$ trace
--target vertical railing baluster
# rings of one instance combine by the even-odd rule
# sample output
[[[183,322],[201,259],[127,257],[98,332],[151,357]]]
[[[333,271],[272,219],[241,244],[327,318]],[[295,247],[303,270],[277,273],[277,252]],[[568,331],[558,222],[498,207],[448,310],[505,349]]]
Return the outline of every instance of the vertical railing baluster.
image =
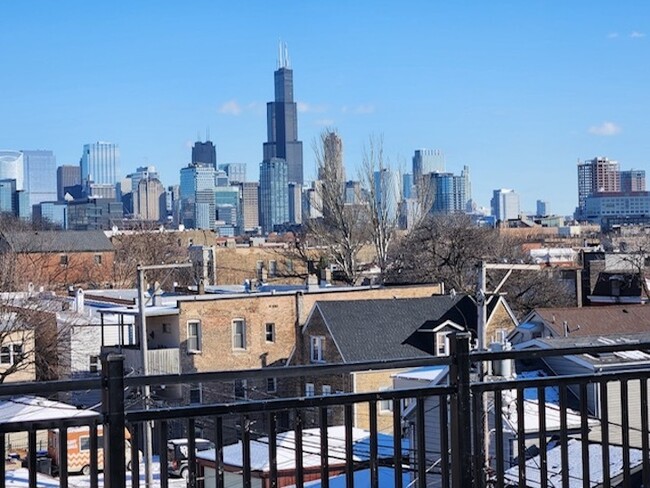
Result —
[[[472,455],[471,444],[472,440],[471,419],[470,358],[469,353],[470,333],[463,332],[450,335],[450,356],[452,360],[450,368],[450,386],[456,390],[452,395],[451,416],[450,428],[451,432],[452,488],[463,488],[472,486]]]
[[[471,397],[471,408],[473,416],[472,424],[473,450],[473,463],[470,465],[473,466],[473,476],[476,488],[483,488],[484,484],[482,478],[482,473],[484,461],[483,422],[483,416],[488,414],[484,410],[483,399],[484,392],[472,392]]]
[[[582,471],[583,487],[590,488],[590,472],[589,439],[589,433],[588,420],[589,418],[587,392],[587,382],[581,382],[579,386],[580,402],[581,430]]]
[[[6,460],[7,458],[6,448],[5,441],[5,434],[0,432],[0,460]],[[6,462],[0,462],[0,482],[3,483],[3,488],[4,488],[4,484],[6,476]]]
[[[270,412],[268,416],[269,434],[269,451],[270,473],[269,471],[270,479],[270,488],[277,488],[278,484],[277,455],[277,423],[276,412]]]
[[[188,482],[188,488],[197,488],[197,472],[196,449],[196,435],[195,418],[189,418],[188,421],[188,472],[189,475]]]
[[[547,436],[546,415],[547,411],[546,402],[546,388],[543,386],[538,388],[538,404],[539,426],[540,458],[540,479],[541,483],[540,486],[544,487],[548,486],[548,475],[547,452]]]
[[[609,430],[608,385],[605,380],[601,380],[599,385],[600,409],[602,452],[603,485],[603,488],[610,488],[610,454]]]
[[[251,488],[252,484],[251,477],[251,457],[250,434],[250,418],[246,415],[242,415],[241,418],[242,440],[243,485],[244,488]]]
[[[296,411],[294,435],[295,435],[295,454],[296,476],[296,488],[303,488],[304,484],[304,474],[303,451],[303,420],[301,410]]]
[[[427,448],[426,450],[425,425],[425,411],[424,398],[420,397],[417,397],[416,402],[416,430],[417,464],[417,473],[418,479],[417,486],[420,488],[426,488],[427,485],[426,472],[427,474],[426,457]]]
[[[402,463],[402,436],[401,413],[401,404],[399,399],[394,398],[392,401],[393,409],[393,455],[394,477],[394,484],[395,488],[403,488],[402,477],[403,476]]]
[[[168,424],[166,420],[163,420],[158,423],[159,435],[159,441],[158,439],[159,452],[160,480],[161,488],[168,488],[169,480],[168,461],[169,463],[168,454]],[[132,449],[137,450],[137,445],[132,445]]]
[[[503,488],[504,484],[504,450],[503,427],[503,392],[501,389],[494,391],[494,407],[495,429],[495,435],[496,441],[495,445],[496,453],[496,484],[497,488]]]
[[[622,434],[623,462],[623,486],[628,487],[630,486],[630,443],[629,420],[629,405],[628,382],[627,378],[620,380],[620,390]]]
[[[59,428],[59,435],[58,440],[59,444],[58,448],[60,453],[62,453],[60,457],[59,470],[59,484],[60,488],[68,488],[68,454],[67,456],[68,447],[67,436],[68,432],[66,427],[62,423]],[[35,443],[33,448],[36,449]],[[33,454],[36,455],[36,450]]]
[[[516,401],[517,423],[517,453],[519,482],[519,486],[524,487],[526,486],[527,471],[526,470],[526,455],[525,432],[525,417],[524,408],[525,404],[524,389],[519,387],[516,390]]]
[[[648,435],[650,435],[649,429],[648,408],[648,379],[643,377],[640,381],[641,419],[642,457],[643,469],[642,467],[643,487],[650,487],[650,448]]]
[[[89,430],[90,437],[89,441],[90,455],[90,488],[98,488],[98,459],[99,455],[98,450],[98,443],[97,422],[93,422],[92,424],[88,426]],[[102,452],[102,458],[103,456],[103,450]]]
[[[320,448],[321,452],[320,453],[321,464],[320,468],[321,480],[321,488],[329,488],[329,449],[328,426],[328,407],[321,407],[319,411]]]
[[[36,464],[37,460],[36,455],[36,431],[30,430],[28,433],[28,464],[29,488],[37,488],[37,468]],[[59,457],[60,465],[67,462],[67,443],[61,452]]]
[[[104,486],[114,488],[126,488],[125,440],[124,435],[125,428],[124,381],[124,356],[110,354],[102,357],[102,411],[104,415],[103,424]]]
[[[345,469],[346,481],[346,488],[354,488],[354,468],[353,447],[354,443],[353,438],[353,405],[347,403],[344,408],[345,439],[345,451],[346,465]]]
[[[133,425],[130,427],[131,437],[131,446],[132,446],[130,459],[131,463],[131,488],[137,488],[140,486],[140,477],[139,454],[138,446],[140,445],[140,428],[144,428],[144,423],[137,425]]]
[[[369,454],[370,468],[370,484],[372,488],[378,488],[378,444],[377,413],[377,401],[369,401],[369,415],[370,437],[370,450]]]
[[[569,473],[570,469],[568,449],[568,433],[567,418],[568,386],[565,384],[560,384],[560,445],[561,461],[560,468],[562,475],[562,488],[570,488],[570,478]]]
[[[225,488],[224,476],[223,453],[224,440],[223,439],[223,417],[218,415],[215,419],[215,439],[216,447],[215,445],[216,455],[216,488]]]
[[[450,480],[449,477],[449,428],[448,421],[449,423],[448,407],[447,403],[448,399],[447,395],[440,395],[438,399],[440,407],[440,420],[441,430],[440,434],[441,438],[440,440],[441,454],[441,480],[443,488],[448,488]]]

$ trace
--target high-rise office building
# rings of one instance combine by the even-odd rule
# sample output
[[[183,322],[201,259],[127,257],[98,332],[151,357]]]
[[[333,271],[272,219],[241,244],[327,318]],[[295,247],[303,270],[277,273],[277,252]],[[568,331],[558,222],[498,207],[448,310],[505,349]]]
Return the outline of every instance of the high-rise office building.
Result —
[[[423,175],[435,172],[445,172],[445,157],[443,152],[439,150],[423,149],[416,149],[412,161],[412,170],[414,182],[417,185]]]
[[[467,208],[469,186],[467,178],[464,169],[460,176],[449,173],[429,173],[433,198],[431,211],[434,213],[443,213],[447,214],[454,213],[465,212]]]
[[[55,154],[49,150],[23,150],[24,172],[25,190],[28,194],[29,202],[30,207],[44,201],[55,201],[57,196],[56,178],[57,170]]]
[[[147,165],[149,166],[138,167],[134,173],[127,175],[127,178],[130,180],[131,186],[125,188],[123,184],[122,192],[125,193],[130,191],[134,192],[138,190],[139,182],[143,179],[156,179],[161,180],[155,166],[151,165]]]
[[[180,170],[180,222],[188,228],[193,228],[212,229],[216,215],[214,196],[214,192],[216,187],[215,180],[215,176],[216,168],[195,163],[193,163]],[[201,192],[200,200],[201,208],[198,208],[199,192]],[[197,215],[200,214],[201,223],[197,223]]]
[[[544,217],[549,215],[549,206],[547,201],[539,200],[537,200],[536,205],[536,216],[540,217]]]
[[[398,204],[400,193],[401,182],[397,173],[388,168],[384,168],[380,171],[374,171],[374,182],[375,204],[381,209],[380,214],[392,220],[396,220],[398,213]]]
[[[342,141],[339,135],[335,132],[328,132],[322,139],[323,146],[322,149],[322,166],[318,168],[318,180],[327,180],[345,183],[345,173],[343,159],[343,150]]]
[[[20,151],[6,150],[0,150],[0,179],[7,180],[11,179],[15,180],[16,191],[24,189],[24,162],[23,155]]]
[[[268,233],[273,231],[275,225],[286,224],[289,220],[289,204],[288,167],[287,163],[284,159],[276,158],[271,158],[260,163],[259,207],[260,213],[260,222],[263,232]]]
[[[289,185],[288,194],[289,222],[293,224],[302,224],[302,186],[290,181]]]
[[[192,148],[192,163],[211,167],[215,169],[217,168],[217,163],[216,148],[212,141],[206,140],[205,142],[197,141]]]
[[[263,146],[263,160],[268,161],[274,158],[284,159],[287,164],[287,181],[303,185],[303,153],[302,142],[298,140],[297,121],[297,106],[293,98],[293,70],[291,69],[286,45],[279,48],[278,68],[274,73],[275,97],[273,102],[267,103],[267,141]]]
[[[646,187],[645,170],[627,170],[620,172],[621,188],[621,192],[626,193],[638,192],[642,192],[646,191]]]
[[[241,200],[241,222],[245,231],[253,230],[259,228],[259,183],[255,182],[240,182]]]
[[[63,201],[66,187],[73,187],[81,184],[81,170],[80,166],[66,165],[58,166],[56,173],[57,189],[57,201]]]
[[[98,142],[84,145],[83,152],[80,162],[82,184],[86,184],[90,181],[99,184],[107,184],[114,185],[120,181],[120,153],[118,145],[112,142]]]
[[[16,194],[16,179],[0,179],[0,213],[7,213],[15,215],[17,213]]]
[[[492,215],[499,221],[505,221],[519,218],[520,212],[520,207],[519,196],[513,189],[499,189],[493,191],[493,197],[491,201]]]
[[[135,218],[150,221],[159,221],[164,219],[166,215],[166,194],[163,186],[159,179],[148,177],[139,179],[138,185],[137,189],[133,192],[133,212]]]
[[[225,171],[228,177],[230,184],[238,184],[242,183],[246,181],[246,163],[227,163],[225,164],[219,164],[219,169]]]

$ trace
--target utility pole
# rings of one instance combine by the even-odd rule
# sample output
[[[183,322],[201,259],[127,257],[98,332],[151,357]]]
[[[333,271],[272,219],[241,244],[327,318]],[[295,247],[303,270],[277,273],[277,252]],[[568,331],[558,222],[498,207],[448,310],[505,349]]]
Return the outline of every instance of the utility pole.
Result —
[[[148,356],[148,344],[146,320],[146,313],[145,290],[146,285],[145,272],[147,270],[174,269],[192,267],[192,262],[188,263],[161,265],[151,265],[149,266],[139,265],[137,267],[138,308],[139,324],[140,346],[143,374],[145,377],[149,375]],[[152,458],[152,428],[151,424],[148,420],[144,425],[143,453],[144,459],[145,488],[153,488]],[[149,409],[150,403],[150,387],[147,383],[143,388],[143,394],[144,410]],[[161,466],[160,469],[168,469]]]
[[[477,307],[477,329],[478,349],[481,351],[487,351],[487,306],[489,301],[498,294],[501,289],[514,270],[533,271],[541,271],[541,265],[530,264],[486,263],[484,260],[479,263],[478,279],[476,295]],[[488,404],[487,395],[484,393],[482,397],[480,417],[482,425],[480,431],[482,435],[483,465],[484,474],[489,472],[490,464],[489,466],[490,454],[489,450],[490,442],[488,415]],[[487,291],[487,269],[502,270],[506,270],[506,274],[492,292]],[[487,375],[487,365],[483,361],[479,366],[479,378],[482,383]],[[495,412],[495,415],[500,415],[500,412]]]

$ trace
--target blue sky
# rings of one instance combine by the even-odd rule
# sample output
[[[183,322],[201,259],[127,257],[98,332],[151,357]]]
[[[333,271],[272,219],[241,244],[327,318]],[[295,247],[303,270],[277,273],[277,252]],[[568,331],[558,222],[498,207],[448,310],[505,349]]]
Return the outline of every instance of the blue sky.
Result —
[[[0,1],[0,149],[54,149],[59,164],[78,164],[83,143],[102,140],[120,144],[124,175],[142,164],[156,164],[166,185],[178,182],[180,168],[189,162],[191,143],[209,128],[220,162],[246,162],[249,179],[256,179],[266,134],[265,103],[272,99],[278,39],[287,42],[294,72],[295,97],[299,104],[299,138],[304,142],[305,175],[315,175],[312,142],[324,127],[337,128],[344,141],[346,169],[354,177],[369,135],[383,134],[385,150],[393,164],[409,169],[414,148],[440,149],[446,154],[448,170],[459,173],[463,165],[470,165],[474,199],[487,207],[493,188],[514,188],[521,196],[523,210],[533,210],[537,199],[548,200],[553,212],[571,214],[577,202],[576,161],[601,155],[620,161],[622,169],[649,169],[650,1],[392,1],[273,1],[230,2],[212,1]]]

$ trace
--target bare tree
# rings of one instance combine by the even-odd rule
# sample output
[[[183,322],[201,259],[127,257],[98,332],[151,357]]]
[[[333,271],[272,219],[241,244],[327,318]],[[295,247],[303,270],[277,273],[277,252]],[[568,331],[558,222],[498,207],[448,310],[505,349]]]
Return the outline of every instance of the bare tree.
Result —
[[[380,271],[380,280],[384,281],[389,263],[389,250],[397,230],[398,209],[397,207],[401,185],[398,179],[397,173],[392,170],[384,153],[382,136],[370,136],[364,151],[362,166],[362,180],[368,190],[368,201],[370,232],[376,255],[376,261]]]
[[[153,225],[149,227],[144,226],[133,232],[120,234],[113,236],[112,241],[115,248],[114,279],[115,287],[135,287],[137,265],[167,264],[187,261],[189,252],[175,233],[162,231]],[[153,281],[162,281],[166,272],[151,272],[148,277]],[[183,281],[188,280],[187,271],[177,270]]]
[[[521,251],[521,242],[501,235],[498,230],[476,226],[467,215],[460,214],[430,216],[422,222],[420,226],[402,238],[398,245],[393,247],[390,258],[391,264],[388,281],[400,283],[444,282],[447,287],[462,293],[474,294],[477,282],[477,266],[481,261],[496,262],[529,262],[530,258]],[[520,314],[524,314],[536,307],[543,306],[565,306],[571,303],[571,293],[559,280],[555,270],[548,269],[535,273],[514,273],[504,285],[503,290],[511,307]],[[491,271],[488,277],[491,282],[498,283],[503,275],[504,271]]]

